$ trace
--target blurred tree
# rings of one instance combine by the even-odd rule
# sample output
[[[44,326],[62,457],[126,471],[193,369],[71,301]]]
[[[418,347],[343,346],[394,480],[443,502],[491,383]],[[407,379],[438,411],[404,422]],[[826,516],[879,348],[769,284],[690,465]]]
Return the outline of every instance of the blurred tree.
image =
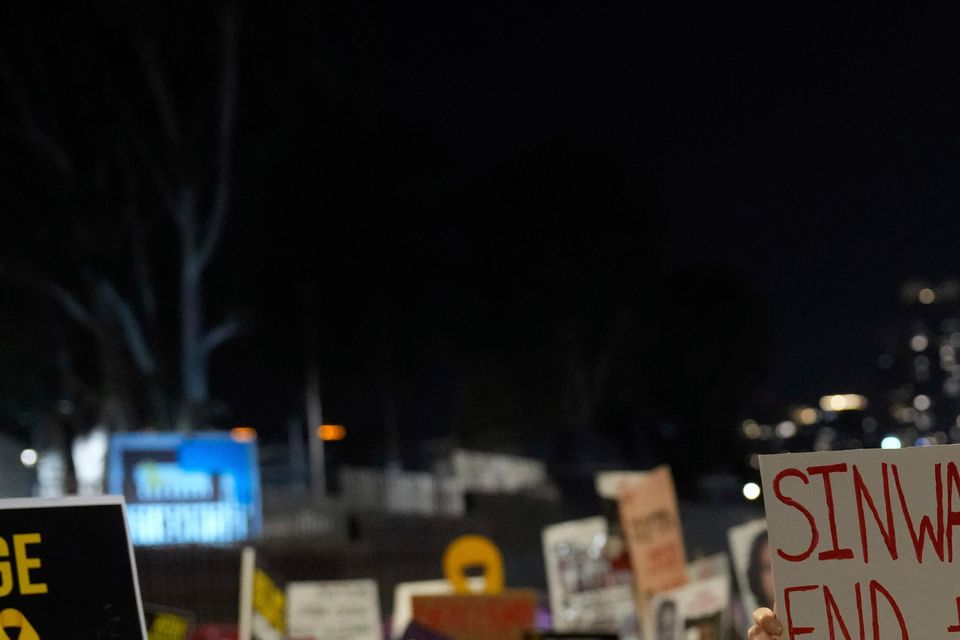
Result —
[[[0,152],[0,198],[5,214],[5,233],[0,243],[0,276],[38,295],[38,314],[54,308],[73,324],[50,351],[50,360],[81,365],[61,366],[60,394],[69,394],[79,378],[96,391],[96,422],[112,429],[170,425],[175,412],[180,428],[189,429],[210,419],[209,362],[213,350],[239,333],[240,321],[233,315],[219,325],[208,327],[204,279],[222,237],[229,211],[237,87],[238,13],[231,4],[197,7],[187,3],[169,3],[152,8],[126,3],[98,3],[65,7],[21,5],[4,8],[0,54],[0,135],[7,139]],[[171,384],[173,367],[179,365],[179,385]],[[179,256],[163,251],[171,242],[179,248]],[[169,330],[171,317],[179,318],[177,332]],[[166,356],[175,343],[180,358]],[[46,321],[51,334],[57,320]],[[86,365],[92,353],[95,366]]]

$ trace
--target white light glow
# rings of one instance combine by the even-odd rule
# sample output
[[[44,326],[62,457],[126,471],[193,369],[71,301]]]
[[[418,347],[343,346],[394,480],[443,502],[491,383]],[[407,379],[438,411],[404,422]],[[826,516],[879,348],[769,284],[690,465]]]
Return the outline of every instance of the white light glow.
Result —
[[[747,482],[743,487],[743,494],[746,499],[751,501],[755,500],[759,498],[761,494],[761,490],[760,486],[756,483],[752,482]]]
[[[916,410],[920,411],[924,411],[928,410],[931,406],[931,399],[926,395],[920,394],[915,397],[913,401],[913,405]]]
[[[783,439],[789,439],[796,435],[797,431],[797,427],[795,423],[791,421],[783,421],[777,425],[776,430],[777,436]]]
[[[20,455],[20,459],[23,466],[29,468],[33,468],[37,464],[38,460],[38,453],[33,449],[28,448],[22,451]]]
[[[820,406],[823,411],[828,412],[833,411],[833,412],[862,410],[866,408],[868,403],[864,396],[856,394],[840,394],[824,396],[820,399]]]
[[[912,337],[910,341],[910,346],[913,351],[917,352],[921,352],[927,349],[929,343],[928,339],[925,335],[921,334],[917,334]]]
[[[890,435],[883,438],[881,442],[881,448],[886,449],[897,449],[901,448],[902,444],[900,440],[897,436]]]

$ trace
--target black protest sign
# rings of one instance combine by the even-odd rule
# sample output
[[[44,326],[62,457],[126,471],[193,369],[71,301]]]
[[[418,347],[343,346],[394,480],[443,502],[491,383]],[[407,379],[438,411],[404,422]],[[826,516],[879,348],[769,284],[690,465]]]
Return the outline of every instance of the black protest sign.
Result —
[[[82,640],[124,639],[146,640],[132,550],[127,530],[122,497],[105,497],[93,499],[33,500],[0,500],[0,640],[49,640],[63,638]]]

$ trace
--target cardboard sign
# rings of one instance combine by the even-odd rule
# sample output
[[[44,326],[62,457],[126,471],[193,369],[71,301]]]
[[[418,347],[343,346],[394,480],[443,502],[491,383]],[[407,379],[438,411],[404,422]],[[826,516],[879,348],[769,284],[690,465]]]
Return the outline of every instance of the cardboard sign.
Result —
[[[553,625],[558,631],[598,631],[617,632],[627,636],[637,631],[637,625],[631,573],[614,570],[611,560],[604,552],[608,543],[608,525],[603,516],[551,525],[543,530],[542,538]]]
[[[374,580],[289,582],[286,589],[287,631],[290,638],[298,640],[381,640],[382,636],[378,586]]]
[[[522,640],[524,632],[534,627],[536,610],[536,593],[532,590],[506,590],[498,595],[414,596],[413,601],[413,616],[415,621],[448,637],[452,640]]]
[[[785,628],[783,638],[905,638],[926,639],[960,637],[960,587],[957,566],[960,561],[960,537],[954,536],[960,523],[960,445],[948,445],[896,450],[868,450],[760,456],[779,614]]]
[[[761,607],[773,608],[775,595],[766,520],[757,519],[732,528],[728,532],[728,540],[735,574],[743,609],[746,614],[743,620],[738,620],[738,625],[750,624],[752,612]]]
[[[729,627],[730,577],[721,575],[685,585],[677,589],[662,593],[652,598],[650,605],[650,615],[647,621],[645,637],[651,640],[727,640]]]
[[[412,600],[415,595],[450,595],[454,593],[453,586],[449,581],[442,579],[434,580],[407,582],[397,584],[394,591],[393,606],[391,620],[391,639],[400,640],[412,621]],[[485,588],[483,577],[472,577],[467,580],[471,592],[482,592]]]
[[[687,581],[687,566],[681,525],[674,484],[669,467],[661,466],[641,476],[624,483],[620,488],[619,510],[629,549],[634,575],[639,608],[643,611],[647,599],[654,594],[681,586]]]
[[[93,498],[0,500],[0,639],[34,640],[55,638],[116,637],[145,640],[146,634],[134,558],[126,523],[123,498],[115,496]]]
[[[195,620],[194,615],[189,612],[171,608],[148,604],[144,604],[144,609],[148,640],[185,640],[189,636]]]

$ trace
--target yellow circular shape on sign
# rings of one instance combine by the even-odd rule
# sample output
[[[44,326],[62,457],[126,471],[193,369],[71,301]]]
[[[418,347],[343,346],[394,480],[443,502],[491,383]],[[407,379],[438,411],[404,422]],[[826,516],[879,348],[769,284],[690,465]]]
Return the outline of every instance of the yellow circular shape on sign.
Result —
[[[10,640],[7,629],[12,628],[20,630],[17,640],[40,640],[37,632],[21,612],[15,609],[9,608],[0,611],[0,640]]]
[[[443,560],[444,571],[446,578],[453,586],[455,593],[466,594],[471,593],[466,573],[467,568],[482,567],[485,580],[484,594],[499,594],[504,589],[504,572],[502,556],[497,546],[488,538],[477,535],[465,535],[454,540],[446,549]]]

